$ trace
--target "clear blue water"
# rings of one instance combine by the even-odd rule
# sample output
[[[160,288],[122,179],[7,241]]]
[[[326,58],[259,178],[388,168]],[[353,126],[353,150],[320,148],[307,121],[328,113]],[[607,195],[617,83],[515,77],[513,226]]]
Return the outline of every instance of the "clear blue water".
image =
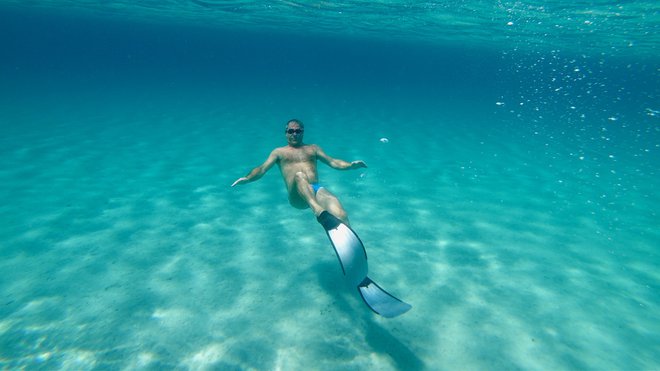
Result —
[[[0,216],[0,365],[7,369],[570,369],[656,369],[660,367],[658,301],[660,102],[657,4],[609,4],[431,3],[379,2],[370,3],[234,2],[4,2],[0,5]],[[281,128],[293,116],[306,122],[306,141],[319,144],[333,157],[367,161],[367,170],[340,172],[321,166],[321,181],[341,199],[369,254],[371,278],[414,306],[405,316],[388,320],[371,313],[344,283],[333,251],[311,212],[290,208],[276,168],[258,182],[232,189],[231,183],[264,160],[272,148],[285,144]]]

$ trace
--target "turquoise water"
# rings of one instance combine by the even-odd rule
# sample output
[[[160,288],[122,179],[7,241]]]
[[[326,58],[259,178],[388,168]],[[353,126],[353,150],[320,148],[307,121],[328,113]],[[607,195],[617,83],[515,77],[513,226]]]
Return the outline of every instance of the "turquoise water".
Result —
[[[302,2],[237,2],[201,1],[124,2],[6,1],[0,5],[0,216],[0,364],[3,369],[375,369],[383,370],[504,369],[660,369],[659,264],[660,66],[658,56],[658,6],[653,2],[613,5],[594,3],[512,3]],[[321,181],[340,198],[369,253],[370,278],[414,306],[410,312],[391,320],[374,315],[343,281],[336,255],[310,211],[291,208],[276,168],[257,182],[233,189],[231,183],[264,160],[272,148],[285,144],[281,127],[293,116],[306,122],[306,141],[319,144],[333,157],[367,162],[369,169],[341,172],[320,166]]]

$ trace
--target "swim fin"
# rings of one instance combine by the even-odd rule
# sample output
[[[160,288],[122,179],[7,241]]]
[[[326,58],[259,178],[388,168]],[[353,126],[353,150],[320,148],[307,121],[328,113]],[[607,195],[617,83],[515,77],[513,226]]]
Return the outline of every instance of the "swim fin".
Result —
[[[411,309],[411,306],[388,293],[368,277],[367,255],[363,244],[355,232],[340,220],[327,211],[323,211],[316,219],[325,229],[339,260],[343,272],[350,284],[356,286],[364,302],[376,313],[388,318],[395,317],[404,313]]]

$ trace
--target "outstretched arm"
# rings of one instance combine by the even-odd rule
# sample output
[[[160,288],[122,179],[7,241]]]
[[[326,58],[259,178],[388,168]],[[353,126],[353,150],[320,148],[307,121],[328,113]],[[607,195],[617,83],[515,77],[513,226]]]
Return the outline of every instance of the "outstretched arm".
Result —
[[[255,181],[262,177],[278,160],[278,156],[275,149],[273,150],[265,162],[261,165],[251,170],[247,175],[236,180],[231,186],[233,187],[237,185]]]
[[[319,147],[317,145],[316,152],[317,158],[329,166],[335,169],[342,170],[364,168],[368,167],[364,161],[360,160],[349,162],[340,159],[336,159],[329,156]]]

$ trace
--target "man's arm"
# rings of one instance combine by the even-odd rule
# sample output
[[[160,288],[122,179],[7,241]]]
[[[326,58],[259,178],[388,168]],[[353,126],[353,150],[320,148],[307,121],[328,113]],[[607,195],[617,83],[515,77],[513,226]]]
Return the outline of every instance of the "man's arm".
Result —
[[[261,165],[251,170],[247,175],[236,180],[231,186],[233,187],[237,185],[255,181],[262,177],[277,161],[279,157],[277,153],[277,150],[273,150],[265,162]]]
[[[360,160],[349,162],[340,159],[336,159],[329,156],[318,146],[316,146],[316,155],[319,160],[331,167],[335,169],[343,170],[362,168],[368,167],[364,161]]]

